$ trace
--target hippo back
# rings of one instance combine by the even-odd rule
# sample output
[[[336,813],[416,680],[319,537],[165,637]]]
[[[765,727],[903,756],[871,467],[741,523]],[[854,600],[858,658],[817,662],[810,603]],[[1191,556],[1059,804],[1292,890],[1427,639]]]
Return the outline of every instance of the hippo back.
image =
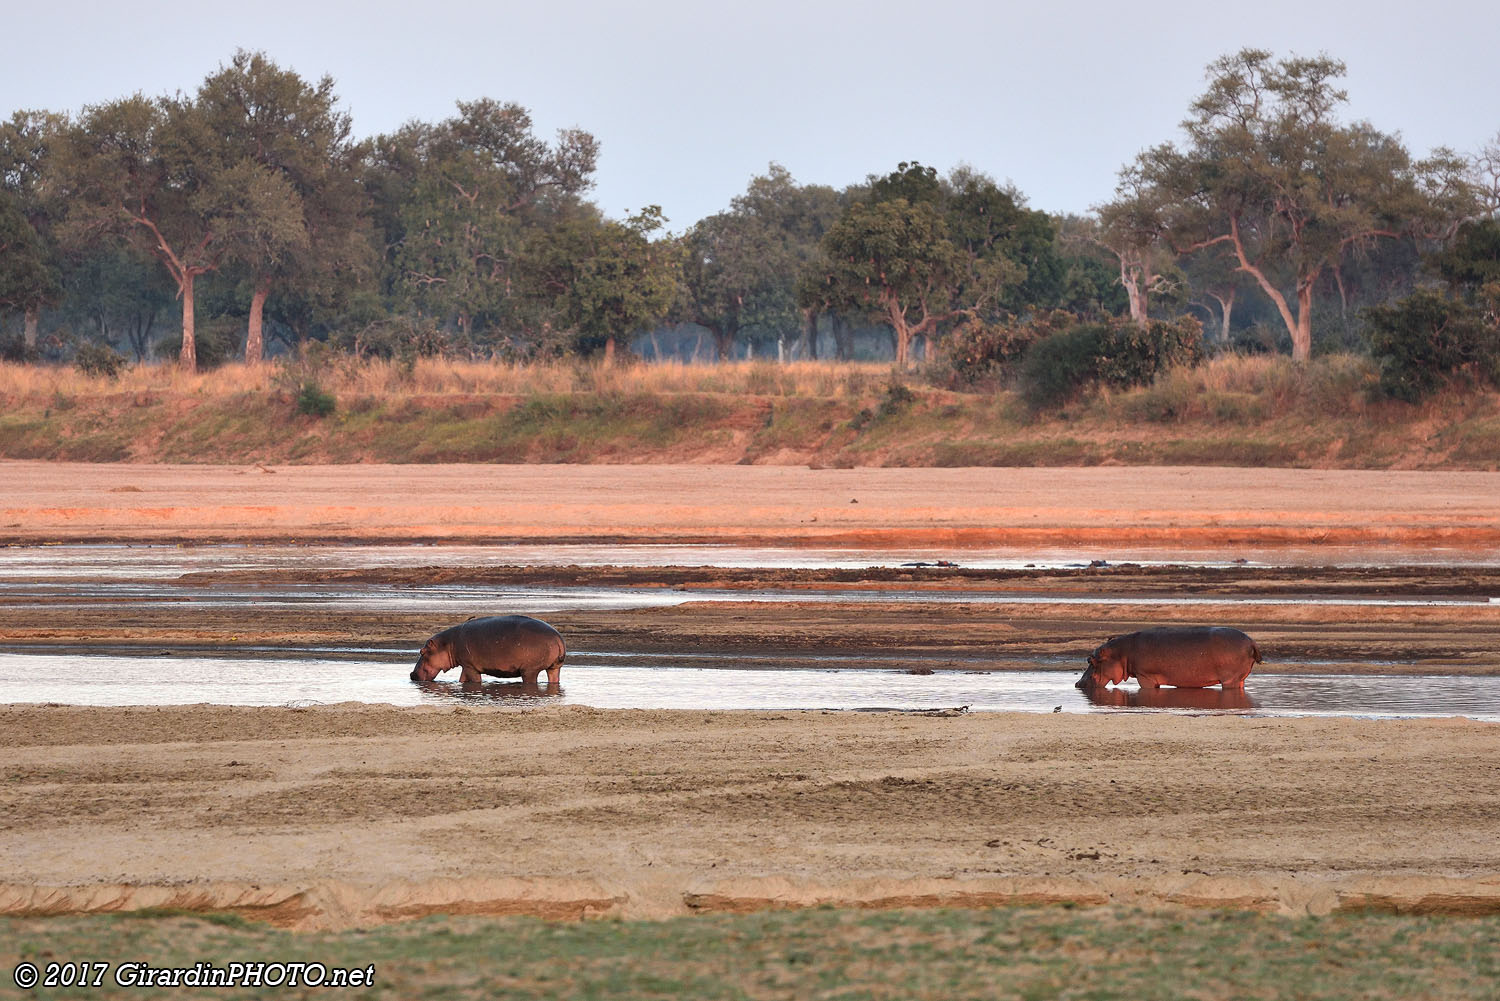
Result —
[[[565,644],[557,630],[545,622],[523,615],[476,617],[456,627],[461,633],[463,662],[477,668],[510,668],[515,669],[547,667],[561,660],[565,653]]]
[[[1163,679],[1166,684],[1204,685],[1244,678],[1261,658],[1258,648],[1250,637],[1239,630],[1227,627],[1162,627],[1144,630],[1114,639],[1126,655],[1132,676],[1150,675]]]

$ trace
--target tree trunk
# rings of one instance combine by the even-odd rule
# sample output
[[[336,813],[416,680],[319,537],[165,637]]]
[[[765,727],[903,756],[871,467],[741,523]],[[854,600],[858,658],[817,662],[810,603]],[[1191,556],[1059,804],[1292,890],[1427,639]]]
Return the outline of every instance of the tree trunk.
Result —
[[[604,363],[611,366],[614,362],[616,353],[616,343],[614,335],[611,335],[606,338],[604,354]]]
[[[1221,314],[1222,312],[1220,344],[1227,347],[1230,342],[1231,317],[1236,295],[1236,289],[1231,288],[1226,298],[1221,301]]]
[[[182,340],[179,361],[179,365],[182,370],[189,373],[196,372],[196,350],[194,304],[194,283],[195,277],[192,272],[186,272],[180,282],[180,292],[183,301],[182,312]]]
[[[250,305],[245,353],[245,362],[250,365],[258,364],[263,360],[264,352],[263,317],[265,304],[270,288],[269,278],[257,281]]]
[[[1122,253],[1119,258],[1121,282],[1126,292],[1131,320],[1139,327],[1145,328],[1149,325],[1148,310],[1149,278],[1145,275],[1143,266],[1139,266],[1132,256]]]
[[[895,350],[895,364],[897,369],[904,372],[908,369],[912,331],[906,320],[905,312],[893,294],[885,297],[886,313],[894,334]]]
[[[853,349],[853,331],[845,318],[839,313],[830,313],[831,327],[835,345],[835,356],[838,361],[848,361],[852,359]]]
[[[23,332],[23,342],[25,347],[29,352],[37,347],[38,339],[40,306],[30,306],[24,311]]]
[[[1292,333],[1293,348],[1292,355],[1294,361],[1304,362],[1310,360],[1313,281],[1299,282],[1297,294],[1298,310],[1295,329]]]
[[[731,328],[710,328],[715,344],[717,360],[721,362],[730,360],[735,338],[735,333]]]
[[[807,358],[814,361],[818,360],[818,327],[820,312],[815,307],[802,310],[804,333],[807,349]]]
[[[1239,263],[1239,270],[1252,276],[1275,305],[1291,338],[1293,347],[1292,356],[1294,361],[1307,361],[1310,357],[1311,298],[1313,285],[1316,280],[1317,272],[1307,276],[1300,276],[1298,283],[1298,314],[1294,317],[1284,295],[1269,280],[1256,264],[1250,263],[1239,234],[1238,220],[1232,217],[1230,239]]]

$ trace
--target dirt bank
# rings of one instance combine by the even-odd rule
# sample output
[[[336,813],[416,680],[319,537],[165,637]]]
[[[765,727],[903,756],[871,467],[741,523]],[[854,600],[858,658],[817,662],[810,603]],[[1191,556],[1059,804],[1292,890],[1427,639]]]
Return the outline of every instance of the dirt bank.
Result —
[[[1066,900],[1320,912],[1362,906],[1457,912],[1500,910],[1500,727],[1473,722],[847,713],[725,713],[548,709],[396,709],[349,705],[308,710],[0,708],[0,854],[5,860],[0,908],[31,913],[162,905],[228,907],[301,928],[398,919],[432,912],[659,915],[828,902],[861,906]]]

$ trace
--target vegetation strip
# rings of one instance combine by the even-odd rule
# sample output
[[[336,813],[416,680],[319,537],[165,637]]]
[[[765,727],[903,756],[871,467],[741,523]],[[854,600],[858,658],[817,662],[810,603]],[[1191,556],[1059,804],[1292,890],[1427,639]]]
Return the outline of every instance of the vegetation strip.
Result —
[[[1354,914],[1296,919],[1236,912],[1153,913],[1120,909],[1004,909],[867,912],[825,910],[686,918],[660,922],[604,921],[561,924],[523,918],[500,920],[434,918],[404,925],[321,934],[294,934],[228,917],[203,918],[163,913],[134,916],[0,920],[0,967],[76,956],[113,965],[148,960],[153,967],[190,967],[203,960],[305,962],[340,968],[375,967],[374,986],[340,991],[340,996],[364,999],[425,997],[468,998],[753,999],[786,997],[1000,999],[1075,997],[1153,1001],[1185,997],[1282,998],[1293,983],[1300,998],[1346,999],[1355,986],[1363,999],[1490,999],[1500,970],[1500,920]],[[97,997],[98,991],[65,988],[29,993],[38,998]],[[181,987],[131,990],[131,998],[180,997]],[[234,999],[264,996],[260,988],[215,989],[214,996]],[[322,996],[316,991],[281,990],[277,997]]]

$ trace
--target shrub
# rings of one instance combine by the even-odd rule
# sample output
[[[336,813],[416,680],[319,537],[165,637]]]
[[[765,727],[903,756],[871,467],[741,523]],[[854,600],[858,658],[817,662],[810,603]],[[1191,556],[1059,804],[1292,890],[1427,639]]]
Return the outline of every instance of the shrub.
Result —
[[[1500,325],[1487,321],[1479,309],[1432,290],[1421,290],[1389,306],[1369,308],[1366,312],[1371,353],[1380,366],[1379,389],[1385,395],[1410,402],[1420,402],[1449,382],[1463,382],[1472,385],[1500,385]]]
[[[126,364],[126,359],[108,345],[91,342],[79,346],[74,355],[74,367],[83,374],[94,377],[104,377],[114,381]]]
[[[896,416],[907,410],[915,401],[916,397],[912,390],[902,383],[897,382],[893,379],[886,385],[883,397],[880,402],[875,414],[876,419],[883,419]]]
[[[216,317],[195,323],[194,338],[195,354],[198,370],[210,370],[220,367],[241,350],[241,321],[228,317]],[[174,359],[181,355],[182,335],[179,330],[160,339],[154,343],[154,349],[159,358]]]
[[[1121,388],[1150,383],[1158,373],[1176,366],[1196,364],[1202,357],[1202,326],[1195,318],[1184,316],[1172,321],[1152,321],[1144,328],[1124,319],[1076,325],[1039,341],[1027,352],[1022,369],[1022,397],[1033,411],[1060,406],[1091,386],[1100,385]]]
[[[296,398],[296,409],[299,414],[322,418],[332,415],[337,407],[336,398],[320,386],[316,381],[308,380],[301,385]]]
[[[26,344],[23,335],[19,333],[8,333],[0,336],[0,360],[16,363],[34,363],[40,360],[41,355],[38,349],[34,346]]]
[[[945,337],[942,362],[934,366],[930,374],[933,382],[954,389],[970,387],[990,380],[1001,379],[1014,372],[1030,347],[1039,341],[1078,322],[1074,314],[1059,310],[1033,316],[1025,321],[1009,320],[997,322],[969,318]]]
[[[399,315],[379,318],[354,331],[338,331],[331,338],[333,345],[357,358],[370,357],[397,360],[410,365],[418,358],[448,357],[453,354],[452,339],[429,318]]]

